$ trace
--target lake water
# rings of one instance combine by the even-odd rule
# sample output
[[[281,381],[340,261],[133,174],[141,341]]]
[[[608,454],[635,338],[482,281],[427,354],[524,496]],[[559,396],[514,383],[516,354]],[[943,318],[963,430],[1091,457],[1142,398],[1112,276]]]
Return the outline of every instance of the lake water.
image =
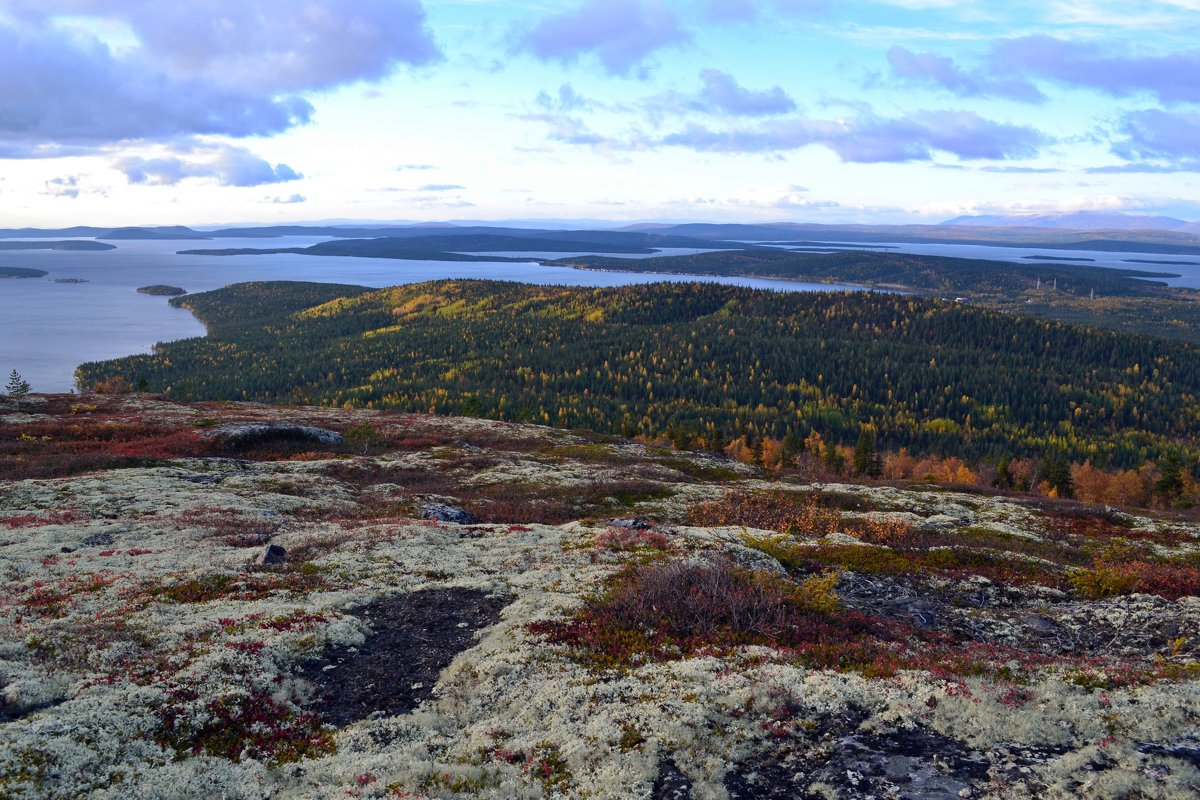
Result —
[[[0,251],[0,266],[42,269],[50,273],[46,278],[0,280],[0,387],[15,368],[38,392],[66,392],[74,386],[74,369],[79,363],[150,351],[154,343],[204,335],[204,329],[187,310],[171,308],[166,298],[138,294],[135,288],[152,284],[176,285],[194,293],[245,281],[288,280],[346,283],[377,287],[447,278],[481,278],[561,285],[610,286],[662,281],[698,280],[791,291],[851,289],[856,287],[744,278],[724,278],[588,271],[559,267],[544,267],[534,263],[418,261],[340,257],[319,257],[290,254],[231,256],[187,256],[176,254],[181,249],[307,247],[327,237],[286,237],[274,239],[224,239],[211,241],[119,241],[115,250],[98,252]],[[86,279],[88,283],[54,283],[54,279]],[[669,250],[664,254],[686,254],[695,250]]]

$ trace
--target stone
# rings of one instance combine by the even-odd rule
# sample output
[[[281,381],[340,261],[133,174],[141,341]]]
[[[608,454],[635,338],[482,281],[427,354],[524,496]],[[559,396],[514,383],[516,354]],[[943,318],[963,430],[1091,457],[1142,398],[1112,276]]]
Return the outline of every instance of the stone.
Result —
[[[603,524],[610,527],[614,527],[631,530],[648,530],[653,527],[652,523],[642,519],[634,518],[614,518],[603,521]]]
[[[459,507],[444,503],[430,502],[421,506],[419,510],[421,519],[441,521],[464,525],[476,524],[481,521],[473,514]]]
[[[259,557],[258,563],[265,565],[277,565],[284,564],[287,559],[287,552],[285,548],[279,545],[273,544],[269,544]]]
[[[243,423],[220,425],[207,430],[204,435],[220,442],[230,449],[239,449],[268,443],[283,442],[302,442],[327,446],[343,445],[344,439],[341,434],[331,430],[285,422],[278,423]]]
[[[1021,620],[1025,627],[1035,634],[1044,635],[1050,635],[1054,634],[1058,631],[1058,627],[1053,621],[1046,617],[1038,615],[1026,615]]]

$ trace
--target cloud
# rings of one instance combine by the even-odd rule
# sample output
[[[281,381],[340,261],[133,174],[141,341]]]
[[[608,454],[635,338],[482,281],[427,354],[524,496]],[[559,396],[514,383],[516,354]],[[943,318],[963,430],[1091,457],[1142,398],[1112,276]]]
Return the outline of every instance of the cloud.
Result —
[[[198,147],[153,158],[129,156],[117,160],[113,166],[124,174],[131,184],[175,185],[188,178],[197,178],[211,180],[222,186],[246,187],[280,183],[300,179],[302,176],[286,164],[272,164],[243,148],[220,144]]]
[[[664,0],[583,0],[572,8],[547,16],[519,35],[519,47],[528,51],[540,59],[571,63],[588,54],[594,55],[608,72],[617,75],[627,75],[658,49],[688,41],[690,35],[681,27],[679,19]]]
[[[78,176],[67,176],[49,180],[45,184],[45,190],[47,194],[58,197],[65,197],[73,199],[77,198],[80,192],[79,181]]]
[[[426,184],[418,188],[418,191],[429,192],[442,192],[458,190],[462,190],[466,188],[465,186],[454,184]]]
[[[984,172],[1014,174],[1050,174],[1063,172],[1063,170],[1055,168],[1021,167],[1023,166],[993,166],[979,168]]]
[[[128,2],[124,0],[10,0],[0,19],[0,156],[33,157],[91,152],[122,142],[166,141],[196,135],[232,137],[270,136],[311,121],[314,108],[300,93],[383,77],[400,64],[424,65],[440,55],[424,28],[424,11],[418,0],[360,0],[352,5],[336,0],[199,0],[187,3]]]
[[[374,80],[388,75],[398,64],[423,65],[440,58],[440,52],[425,27],[425,11],[419,0],[304,0],[192,0],[186,3],[133,2],[126,0],[17,0],[18,17],[39,21],[68,16],[124,25],[140,47],[136,49],[164,73],[181,79],[196,79],[257,94],[272,94],[333,87],[360,80]]]
[[[736,127],[721,132],[693,124],[683,131],[661,138],[660,144],[710,152],[741,153],[766,153],[793,150],[812,145],[821,145],[832,149],[843,161],[861,163],[929,161],[935,152],[946,152],[964,160],[1000,160],[1032,156],[1049,140],[1044,134],[1032,128],[989,121],[970,111],[929,111],[891,119],[868,115],[831,120],[817,120],[801,116],[767,122],[754,127]]]
[[[577,92],[569,83],[563,83],[554,95],[544,90],[539,93],[535,101],[541,107],[551,111],[566,112],[572,112],[591,109],[597,106],[595,102]]]
[[[313,107],[299,97],[258,97],[189,80],[173,80],[154,72],[148,65],[132,59],[117,60],[105,46],[95,41],[65,46],[62,38],[45,29],[22,35],[0,25],[0,74],[7,76],[0,86],[0,140],[7,144],[11,156],[33,155],[49,143],[92,146],[125,140],[169,138],[183,134],[218,134],[238,137],[273,134],[309,120]]]
[[[704,84],[700,97],[703,104],[730,114],[747,116],[780,114],[795,111],[796,103],[778,85],[767,91],[753,91],[741,87],[730,74],[713,69],[707,69],[700,74]]]
[[[427,164],[421,164],[404,164],[394,167],[394,171],[398,172],[411,170],[418,171],[422,171],[436,169],[435,165]]]
[[[1118,165],[1109,165],[1098,167],[1089,168],[1085,171],[1090,174],[1168,174],[1184,172],[1200,172],[1200,160],[1185,161],[1187,160],[1167,164],[1159,163],[1136,162]]]
[[[1168,161],[1200,160],[1200,112],[1172,112],[1159,109],[1148,109],[1128,113],[1122,119],[1120,131],[1129,138],[1113,144],[1113,152],[1130,161],[1142,159],[1160,159]]]
[[[991,77],[980,72],[967,72],[956,64],[953,59],[931,53],[917,53],[899,45],[889,48],[888,59],[893,73],[897,78],[916,83],[928,83],[942,87],[961,97],[975,97],[986,96],[1013,99],[1028,102],[1043,102],[1047,98],[1034,84],[1022,78],[1002,77]]]
[[[523,115],[522,119],[546,124],[549,130],[548,139],[566,144],[599,147],[611,144],[610,139],[593,131],[580,119],[566,114],[552,113],[536,113]]]
[[[268,201],[274,204],[297,204],[307,202],[307,197],[303,195],[296,193],[286,197],[274,197]]]
[[[991,56],[991,71],[998,74],[1021,73],[1055,80],[1070,85],[1093,88],[1115,96],[1123,96],[1144,91],[1154,95],[1164,102],[1200,102],[1200,48],[1160,56],[1118,55],[1096,43],[1068,41],[1044,35],[1036,35],[1003,41],[996,45]]]
[[[804,14],[823,15],[829,10],[830,4],[827,0],[707,0],[704,8],[707,18],[717,22],[749,22],[755,20],[769,7],[783,14]]]

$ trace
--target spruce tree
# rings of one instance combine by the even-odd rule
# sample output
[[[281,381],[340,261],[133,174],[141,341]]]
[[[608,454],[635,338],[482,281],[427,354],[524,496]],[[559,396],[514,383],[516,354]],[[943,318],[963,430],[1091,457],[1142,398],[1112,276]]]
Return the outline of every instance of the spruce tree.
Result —
[[[31,388],[30,384],[22,378],[15,368],[13,369],[6,386],[6,392],[9,396],[18,397],[28,394]]]

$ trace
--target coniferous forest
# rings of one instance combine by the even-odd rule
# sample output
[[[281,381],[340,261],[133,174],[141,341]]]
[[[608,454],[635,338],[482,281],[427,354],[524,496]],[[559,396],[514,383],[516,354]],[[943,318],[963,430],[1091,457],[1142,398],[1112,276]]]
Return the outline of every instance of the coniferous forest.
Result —
[[[672,440],[678,446],[718,449],[743,436],[750,445],[770,437],[797,449],[814,430],[829,443],[853,444],[866,435],[876,447],[980,460],[1054,455],[1107,467],[1132,467],[1171,452],[1193,463],[1200,426],[1200,351],[1184,344],[991,312],[961,304],[883,293],[780,293],[721,285],[673,283],[598,289],[477,281],[445,281],[370,291],[359,287],[283,282],[238,285],[171,301],[193,310],[208,326],[209,336],[160,345],[155,354],[82,365],[77,373],[81,387],[111,378],[180,398],[340,405],[470,415]]]

